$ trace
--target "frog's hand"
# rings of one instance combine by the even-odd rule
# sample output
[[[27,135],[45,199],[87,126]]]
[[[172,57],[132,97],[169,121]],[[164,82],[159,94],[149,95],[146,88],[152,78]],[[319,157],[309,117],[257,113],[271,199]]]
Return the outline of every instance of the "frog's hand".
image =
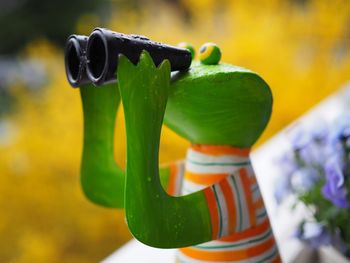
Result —
[[[84,121],[84,132],[83,153],[81,167],[81,182],[83,190],[88,199],[97,204],[108,207],[120,208],[124,206],[124,173],[115,163],[113,150],[114,142],[114,132],[116,115],[120,101],[120,97],[118,88],[116,84],[110,84],[100,88],[97,88],[91,85],[87,85],[80,88],[83,107]]]
[[[125,205],[127,221],[132,234],[140,241],[150,246],[166,248],[182,247],[205,242],[213,239],[210,211],[206,195],[206,190],[194,193],[186,196],[174,197],[167,195],[162,188],[159,178],[158,159],[161,128],[168,96],[170,77],[170,66],[168,61],[163,62],[158,68],[155,67],[149,54],[145,52],[141,55],[139,64],[135,66],[124,57],[119,57],[118,74],[119,86],[124,109],[127,138],[127,159]]]

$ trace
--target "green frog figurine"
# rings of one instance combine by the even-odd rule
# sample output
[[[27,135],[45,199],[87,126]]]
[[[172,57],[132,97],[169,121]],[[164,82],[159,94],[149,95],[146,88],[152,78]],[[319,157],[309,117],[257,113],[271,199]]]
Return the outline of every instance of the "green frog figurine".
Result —
[[[128,227],[135,238],[147,245],[159,248],[179,248],[175,260],[182,263],[219,262],[281,262],[278,250],[259,188],[249,157],[250,150],[267,125],[272,111],[272,95],[268,85],[260,76],[249,70],[220,62],[221,52],[217,45],[209,43],[202,46],[199,53],[199,61],[193,61],[188,69],[171,73],[173,67],[169,58],[156,63],[148,49],[138,54],[138,61],[132,61],[121,52],[117,57],[110,56],[109,38],[105,37],[97,46],[88,42],[86,54],[84,48],[78,49],[72,44],[66,53],[75,55],[76,59],[66,58],[66,71],[73,71],[69,63],[87,55],[87,67],[74,71],[76,77],[86,72],[89,79],[93,81],[110,64],[109,59],[115,59],[114,76],[117,80],[97,88],[87,81],[79,87],[82,99],[84,118],[84,142],[81,169],[81,181],[83,190],[88,199],[97,204],[107,207],[125,209]],[[179,135],[191,142],[185,161],[177,161],[169,165],[159,166],[159,148],[161,131],[163,123]],[[121,101],[123,106],[126,127],[127,159],[125,172],[117,166],[113,155],[115,119]],[[188,49],[194,58],[194,48],[183,42],[182,47]],[[88,53],[100,49],[98,55]],[[82,62],[75,64],[82,66]]]

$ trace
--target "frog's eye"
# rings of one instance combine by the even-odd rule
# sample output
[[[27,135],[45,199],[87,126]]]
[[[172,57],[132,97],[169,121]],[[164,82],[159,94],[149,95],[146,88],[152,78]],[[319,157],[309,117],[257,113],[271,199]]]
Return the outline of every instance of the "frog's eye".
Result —
[[[178,47],[185,48],[183,49],[188,49],[190,52],[193,60],[195,56],[195,50],[192,44],[191,44],[187,42],[182,42],[178,44]]]
[[[200,49],[199,58],[202,64],[211,65],[213,65],[218,64],[221,58],[221,52],[219,47],[214,43],[205,43]]]

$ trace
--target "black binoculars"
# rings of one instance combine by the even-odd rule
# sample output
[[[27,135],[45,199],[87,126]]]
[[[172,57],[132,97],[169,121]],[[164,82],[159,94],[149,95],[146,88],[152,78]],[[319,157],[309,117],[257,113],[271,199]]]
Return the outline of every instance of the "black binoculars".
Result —
[[[95,28],[89,37],[80,35],[71,35],[66,42],[65,53],[65,64],[66,74],[69,82],[74,88],[91,82],[97,86],[117,81],[116,80],[116,73],[118,62],[118,58],[120,54],[125,55],[133,64],[137,64],[143,50],[148,51],[157,67],[163,60],[168,59],[171,65],[171,71],[179,71],[186,70],[190,67],[192,59],[191,54],[189,50],[152,41],[144,36],[136,35],[128,35],[111,31],[107,29],[99,28]]]

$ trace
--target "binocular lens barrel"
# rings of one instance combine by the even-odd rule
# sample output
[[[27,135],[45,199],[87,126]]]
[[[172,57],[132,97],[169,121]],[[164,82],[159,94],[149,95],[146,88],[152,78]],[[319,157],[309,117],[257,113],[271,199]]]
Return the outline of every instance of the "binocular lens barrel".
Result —
[[[66,43],[65,50],[65,66],[67,78],[70,84],[74,87],[78,87],[91,82],[86,73],[86,48],[88,40],[88,37],[83,35],[71,35],[68,39]]]
[[[152,41],[143,36],[135,35],[128,35],[111,31],[103,28],[96,28],[89,37],[82,35],[71,35],[66,42],[65,51],[65,66],[67,78],[70,84],[74,87],[78,87],[91,82],[98,86],[116,81],[116,73],[118,62],[118,58],[120,54],[125,55],[130,61],[136,65],[139,61],[141,53],[144,49],[149,52],[156,66],[166,59],[170,61],[172,71],[186,70],[190,67],[192,59],[191,54],[189,50],[168,45]]]
[[[87,74],[90,80],[96,85],[101,85],[117,81],[116,80],[116,73],[118,62],[118,58],[120,54],[125,55],[133,64],[137,64],[139,60],[142,51],[145,50],[149,52],[156,66],[158,66],[163,60],[168,59],[170,62],[172,71],[185,70],[189,68],[192,60],[191,53],[186,49],[176,47],[152,41],[143,36],[135,35],[128,35],[115,32],[101,28],[96,28],[89,37],[86,50],[87,62]]]

